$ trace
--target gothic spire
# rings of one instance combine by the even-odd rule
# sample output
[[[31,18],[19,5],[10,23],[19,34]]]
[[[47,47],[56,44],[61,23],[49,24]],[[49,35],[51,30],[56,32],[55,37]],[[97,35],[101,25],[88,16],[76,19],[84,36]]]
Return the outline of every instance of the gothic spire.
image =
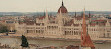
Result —
[[[83,34],[86,35],[86,25],[85,14],[85,9],[84,7],[83,14],[83,22],[82,26],[83,30]]]
[[[107,19],[106,26],[110,26],[110,23]]]
[[[47,9],[45,14],[47,21],[48,19],[48,14]]]
[[[64,6],[63,0],[62,1],[62,6]]]
[[[91,14],[89,10],[89,19],[91,16]]]
[[[46,14],[44,9],[44,15],[43,16],[47,15]]]
[[[77,16],[75,11],[75,18]]]

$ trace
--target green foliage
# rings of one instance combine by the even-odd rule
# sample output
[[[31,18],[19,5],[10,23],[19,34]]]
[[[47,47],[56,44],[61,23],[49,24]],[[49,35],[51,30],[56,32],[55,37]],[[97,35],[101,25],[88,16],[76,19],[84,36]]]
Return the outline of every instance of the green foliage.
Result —
[[[21,46],[24,47],[29,47],[28,41],[27,40],[25,36],[23,34],[21,39],[22,41],[22,42]]]
[[[5,33],[10,31],[8,29],[7,26],[0,25],[0,33]]]

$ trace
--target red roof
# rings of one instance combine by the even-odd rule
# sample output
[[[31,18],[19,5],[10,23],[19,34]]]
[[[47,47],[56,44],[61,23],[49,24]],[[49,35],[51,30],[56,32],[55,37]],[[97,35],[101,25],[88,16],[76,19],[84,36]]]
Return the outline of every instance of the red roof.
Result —
[[[40,19],[44,19],[46,17],[44,16],[40,17],[38,18]]]
[[[27,25],[34,25],[35,22],[33,21],[29,21],[25,22]]]
[[[92,26],[98,25],[101,26],[105,26],[105,25],[107,21],[105,20],[92,20],[92,23],[90,24]],[[93,22],[97,22],[95,23],[93,23]]]
[[[96,25],[96,23],[92,23],[89,25],[94,26]]]

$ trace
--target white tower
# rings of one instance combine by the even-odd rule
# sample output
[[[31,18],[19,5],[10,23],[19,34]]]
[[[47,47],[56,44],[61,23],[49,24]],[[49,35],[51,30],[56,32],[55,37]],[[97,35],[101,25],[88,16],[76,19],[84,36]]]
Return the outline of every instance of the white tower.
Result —
[[[105,37],[110,37],[111,36],[111,32],[110,29],[111,29],[109,21],[107,20],[105,28]]]
[[[106,27],[110,27],[110,24],[108,20],[107,19],[106,26]]]

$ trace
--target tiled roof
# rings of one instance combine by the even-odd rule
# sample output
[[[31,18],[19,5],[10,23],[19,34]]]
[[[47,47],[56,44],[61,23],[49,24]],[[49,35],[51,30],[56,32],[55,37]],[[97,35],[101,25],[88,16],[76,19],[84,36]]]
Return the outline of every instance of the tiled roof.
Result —
[[[40,17],[38,18],[40,19],[44,19],[46,17],[44,16]]]
[[[70,21],[65,23],[64,26],[71,26],[73,24],[74,20],[73,19]]]
[[[92,26],[98,25],[101,26],[105,26],[106,22],[106,20],[92,20],[90,24]]]
[[[72,20],[64,24],[64,26],[71,26],[71,25],[75,26],[79,26],[79,24],[74,24],[74,20],[72,18]]]
[[[25,23],[28,25],[34,25],[35,22],[33,21],[26,21]]]

